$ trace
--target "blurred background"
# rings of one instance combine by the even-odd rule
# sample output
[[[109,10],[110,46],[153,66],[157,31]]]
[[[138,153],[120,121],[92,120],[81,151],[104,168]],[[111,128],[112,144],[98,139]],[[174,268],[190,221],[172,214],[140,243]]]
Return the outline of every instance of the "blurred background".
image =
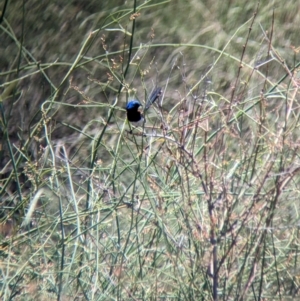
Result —
[[[1,284],[1,298],[23,300],[33,295],[40,300],[55,298],[59,300],[135,300],[165,300],[169,298],[192,300],[269,300],[293,298],[298,295],[298,247],[286,248],[287,244],[298,246],[298,136],[299,34],[300,17],[298,1],[155,1],[10,1],[0,1],[0,145],[1,255],[5,272]],[[128,99],[137,98],[144,104],[154,87],[162,87],[163,95],[148,112],[146,128],[130,134],[125,109]],[[275,227],[279,232],[269,237],[266,230]],[[294,227],[289,234],[285,230]]]

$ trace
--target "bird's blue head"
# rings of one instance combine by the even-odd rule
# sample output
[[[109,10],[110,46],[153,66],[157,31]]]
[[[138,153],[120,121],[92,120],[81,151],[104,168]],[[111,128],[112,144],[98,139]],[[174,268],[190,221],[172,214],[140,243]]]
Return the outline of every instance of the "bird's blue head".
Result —
[[[126,106],[126,110],[128,111],[132,110],[133,111],[137,111],[138,109],[141,105],[141,103],[139,101],[135,100],[131,100],[131,102],[130,100]]]

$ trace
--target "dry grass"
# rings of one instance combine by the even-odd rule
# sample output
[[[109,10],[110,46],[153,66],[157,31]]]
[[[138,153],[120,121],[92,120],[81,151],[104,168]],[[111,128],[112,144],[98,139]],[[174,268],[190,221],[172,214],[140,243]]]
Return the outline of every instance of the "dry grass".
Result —
[[[248,3],[234,6],[221,1],[208,2],[190,1],[189,5],[176,0],[164,3],[155,1],[139,4],[134,15],[132,6],[117,7],[113,2],[110,7],[91,1],[88,5],[72,2],[62,5],[51,3],[44,7],[42,3],[20,5],[20,14],[13,14],[10,4],[0,27],[3,55],[1,59],[1,150],[0,190],[1,202],[1,299],[78,300],[286,300],[298,298],[299,190],[299,154],[298,123],[299,118],[298,39],[298,15],[296,3]],[[135,129],[130,134],[124,108],[128,98],[138,97],[142,102],[154,86],[163,86],[163,96],[147,113],[147,127]]]

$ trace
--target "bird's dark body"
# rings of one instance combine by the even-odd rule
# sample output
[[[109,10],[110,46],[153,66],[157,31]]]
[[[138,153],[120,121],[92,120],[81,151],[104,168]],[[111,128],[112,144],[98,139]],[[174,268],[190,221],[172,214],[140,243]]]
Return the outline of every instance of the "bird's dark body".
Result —
[[[142,113],[138,110],[141,105],[139,101],[135,100],[133,100],[129,102],[126,107],[127,114],[127,118],[133,125],[138,126],[142,125],[144,122],[145,121]]]

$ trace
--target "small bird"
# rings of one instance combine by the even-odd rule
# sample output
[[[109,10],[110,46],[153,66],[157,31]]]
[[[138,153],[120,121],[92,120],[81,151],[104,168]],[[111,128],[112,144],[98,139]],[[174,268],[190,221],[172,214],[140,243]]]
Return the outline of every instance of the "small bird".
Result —
[[[143,125],[146,121],[143,114],[139,111],[139,107],[142,107],[141,103],[137,100],[133,100],[129,101],[126,107],[128,121],[135,126],[143,126]],[[151,94],[147,101],[145,106],[144,113],[148,110],[151,105],[158,99],[162,92],[161,88],[156,88]]]

